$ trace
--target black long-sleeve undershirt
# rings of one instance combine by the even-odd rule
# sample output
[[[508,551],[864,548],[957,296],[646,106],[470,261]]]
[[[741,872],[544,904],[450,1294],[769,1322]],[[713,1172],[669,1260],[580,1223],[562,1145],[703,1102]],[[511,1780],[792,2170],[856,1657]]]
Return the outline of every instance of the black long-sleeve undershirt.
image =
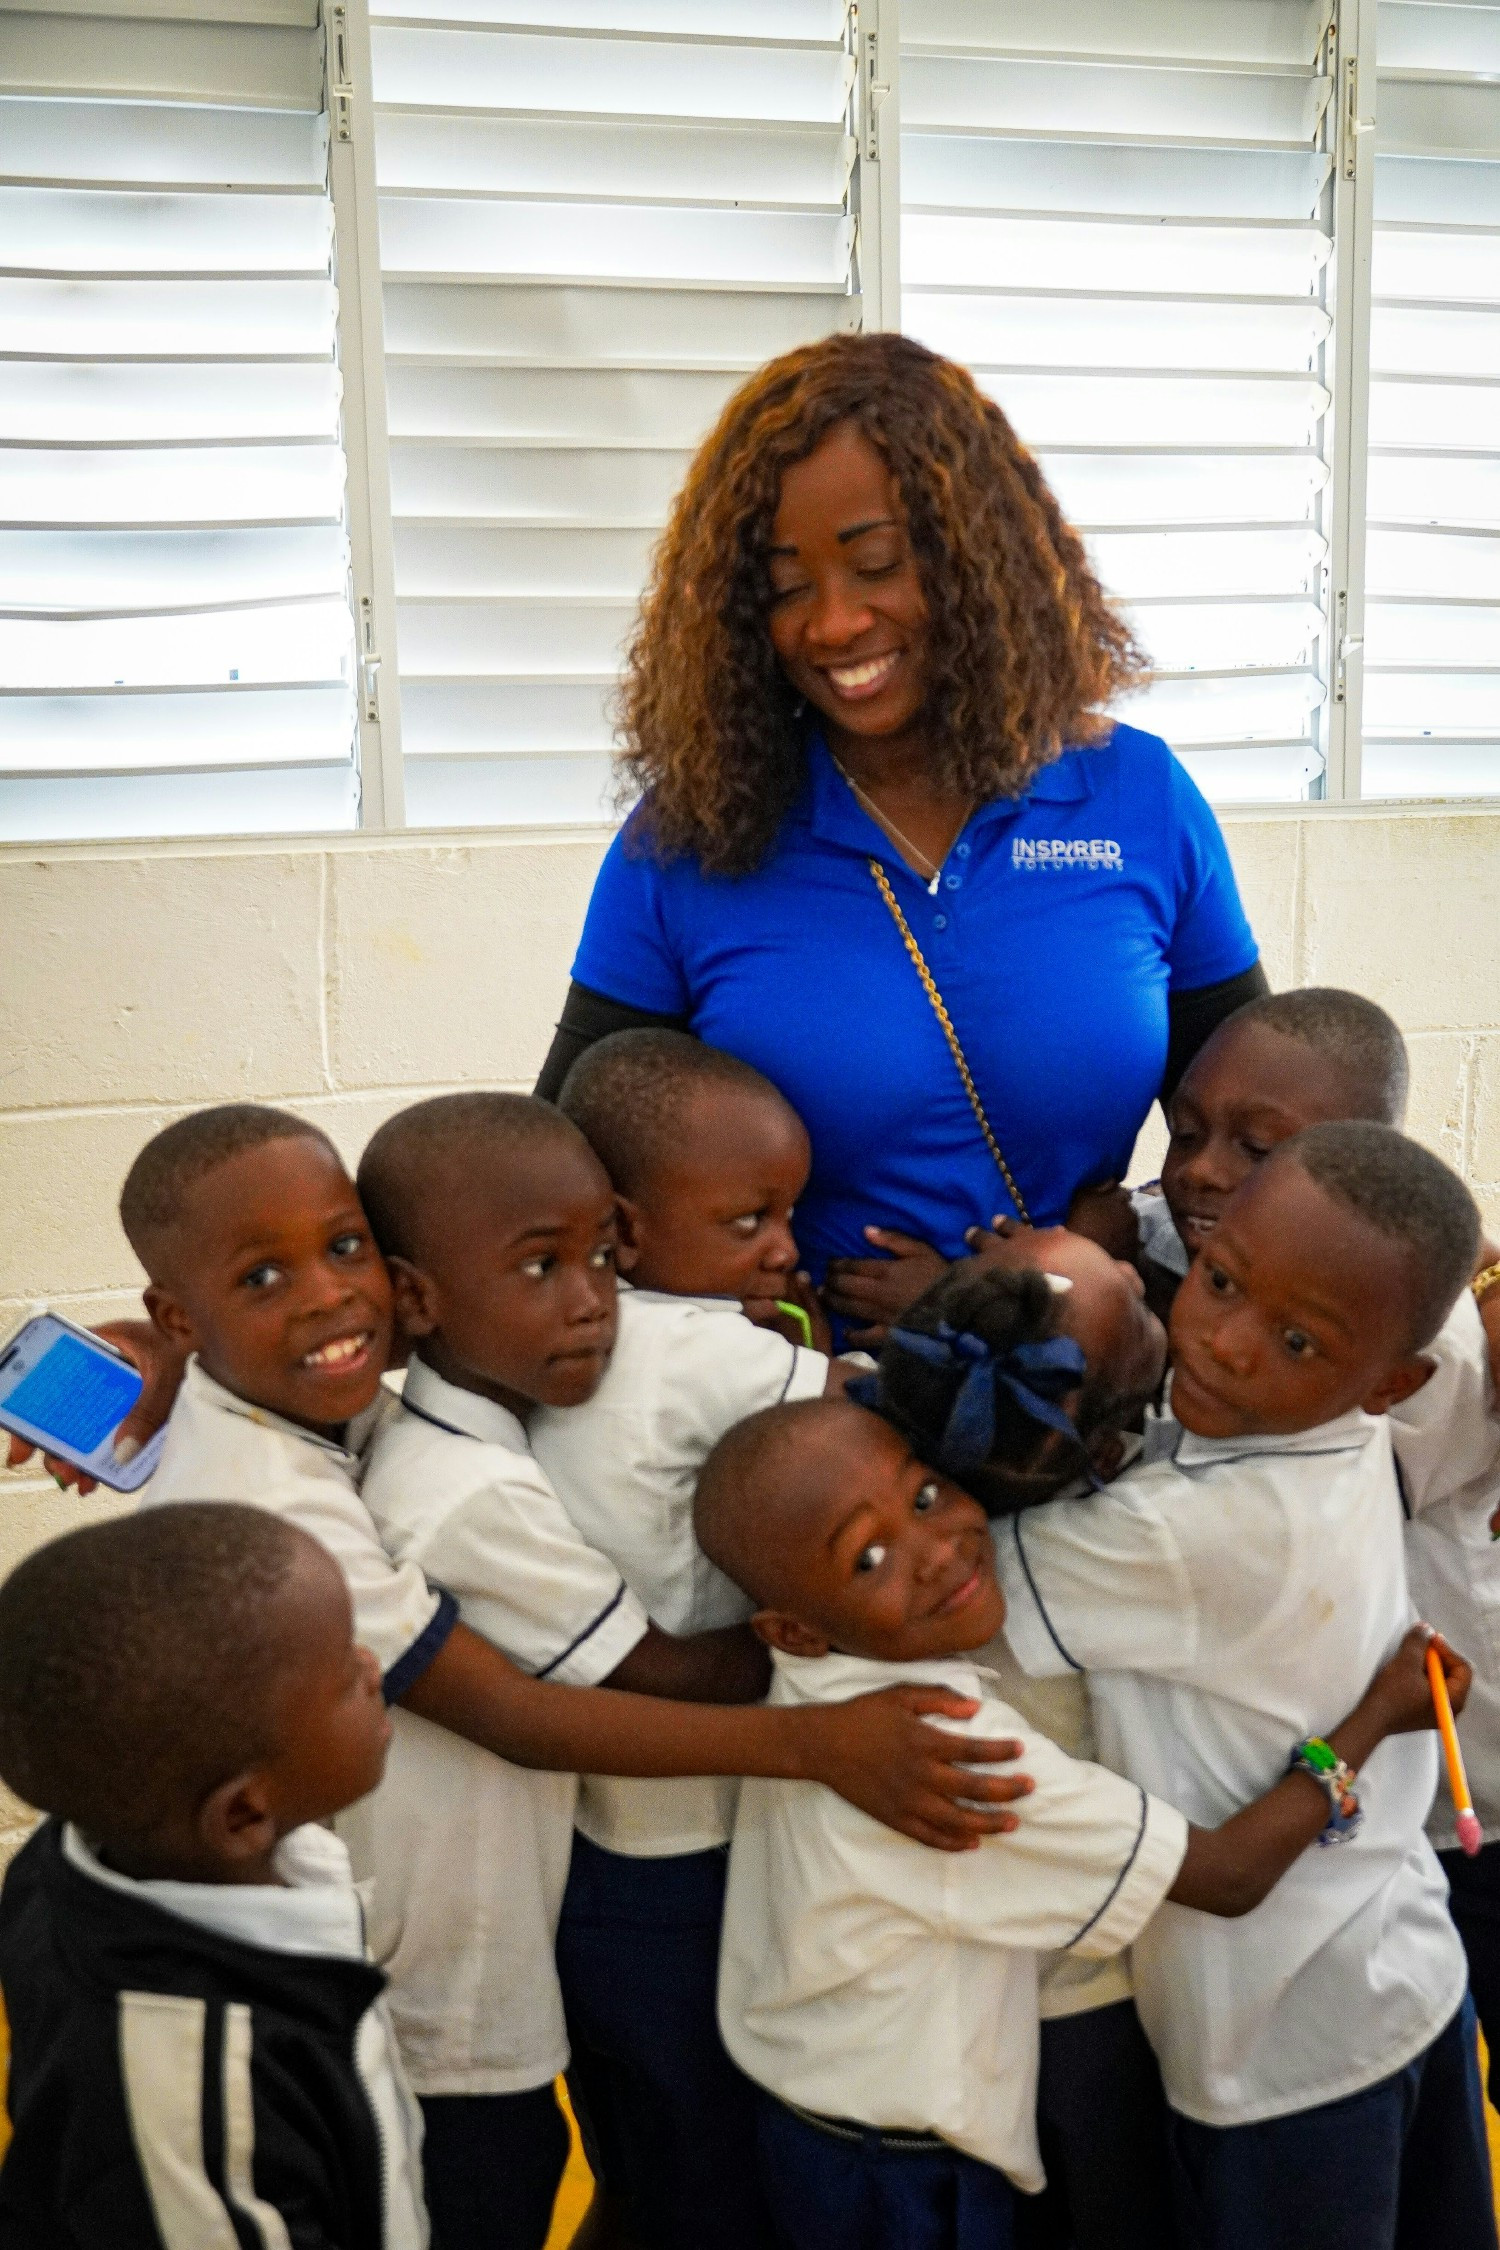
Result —
[[[534,1090],[543,1099],[555,1102],[572,1063],[597,1040],[617,1031],[644,1027],[687,1028],[687,1017],[639,1009],[576,982],[570,985],[556,1032]],[[1168,995],[1168,1049],[1160,1099],[1168,1101],[1189,1064],[1219,1025],[1237,1009],[1271,990],[1260,961],[1236,976],[1211,985]]]

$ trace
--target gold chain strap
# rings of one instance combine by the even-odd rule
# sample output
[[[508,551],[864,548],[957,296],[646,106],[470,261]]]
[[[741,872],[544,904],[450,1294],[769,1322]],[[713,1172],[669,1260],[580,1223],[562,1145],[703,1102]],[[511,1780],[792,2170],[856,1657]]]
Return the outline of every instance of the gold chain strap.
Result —
[[[925,959],[895,895],[882,864],[872,857],[868,862],[870,872],[897,927],[946,1040],[977,1121],[1023,1225],[1032,1225],[1025,1200],[1004,1156],[992,1128],[950,1016]]]

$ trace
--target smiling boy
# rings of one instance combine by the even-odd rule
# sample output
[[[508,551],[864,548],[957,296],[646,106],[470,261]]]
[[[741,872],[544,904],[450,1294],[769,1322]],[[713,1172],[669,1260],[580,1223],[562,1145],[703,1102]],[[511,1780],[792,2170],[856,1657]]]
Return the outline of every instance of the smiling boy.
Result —
[[[1032,1673],[1086,1668],[1102,1756],[1197,1820],[1218,1820],[1267,1784],[1286,1757],[1286,1733],[1317,1734],[1389,1652],[1411,1616],[1387,1410],[1419,1389],[1429,1370],[1422,1354],[1472,1267],[1479,1225],[1468,1191],[1436,1158],[1381,1124],[1318,1124],[1268,1154],[1222,1211],[1172,1306],[1171,1454],[1088,1499],[1059,1501],[1011,1520],[1000,1539],[1012,1648]],[[1272,2244],[1492,2246],[1495,2240],[1464,1958],[1446,1909],[1445,1884],[1422,1830],[1437,1774],[1431,1742],[1387,1742],[1370,1762],[1364,1826],[1340,1851],[1304,1860],[1257,1913],[1232,1930],[1169,1907],[1133,1948],[1137,2004],[1163,2067],[1185,2226],[1207,2250],[1265,2250]],[[1336,2173],[1324,2161],[1332,2138],[1342,2153]]]
[[[1030,1734],[1026,1752],[1037,1786],[1016,1839],[934,1878],[919,1854],[814,1788],[745,1786],[732,1851],[720,1988],[720,2018],[729,2050],[761,2088],[761,2151],[780,2241],[790,2250],[1008,2250],[1014,2213],[1011,2183],[1030,2194],[1043,2185],[1035,2132],[1038,1950],[1062,1946],[1100,1958],[1137,1938],[1165,1896],[1205,1916],[1248,1914],[1327,1821],[1328,1803],[1303,1773],[1288,1775],[1216,1831],[1189,1827],[1170,1805]],[[1021,1726],[974,1660],[1005,1622],[988,1521],[977,1503],[922,1463],[890,1425],[847,1401],[822,1401],[768,1410],[742,1424],[717,1447],[699,1482],[696,1516],[704,1546],[757,1599],[756,1629],[775,1651],[773,1702],[792,1706],[835,1702],[901,1676],[964,1686],[994,1719]],[[1350,1765],[1360,1763],[1389,1727],[1428,1723],[1418,1635],[1333,1738]]]

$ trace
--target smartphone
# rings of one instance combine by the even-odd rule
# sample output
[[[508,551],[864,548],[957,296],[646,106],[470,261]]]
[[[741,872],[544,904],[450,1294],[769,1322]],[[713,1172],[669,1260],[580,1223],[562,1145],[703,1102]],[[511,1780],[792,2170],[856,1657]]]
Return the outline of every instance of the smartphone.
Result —
[[[113,1489],[130,1493],[145,1483],[157,1465],[165,1435],[164,1429],[123,1463],[114,1457],[118,1427],[139,1400],[144,1385],[139,1371],[112,1344],[50,1311],[29,1318],[0,1349],[0,1425]]]

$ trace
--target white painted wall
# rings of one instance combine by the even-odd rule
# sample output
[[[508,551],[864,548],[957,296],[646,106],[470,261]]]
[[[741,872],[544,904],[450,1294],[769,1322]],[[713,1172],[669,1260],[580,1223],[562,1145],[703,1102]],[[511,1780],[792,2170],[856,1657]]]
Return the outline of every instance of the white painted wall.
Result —
[[[85,1320],[134,1305],[140,1275],[114,1217],[117,1191],[131,1157],[157,1127],[188,1108],[235,1097],[285,1102],[317,1118],[353,1162],[375,1125],[415,1095],[475,1082],[529,1088],[549,1039],[604,834],[546,832],[0,850],[0,1335],[40,1297]],[[1273,985],[1324,981],[1362,989],[1391,1009],[1409,1035],[1413,1060],[1412,1130],[1456,1164],[1500,1222],[1500,809],[1365,808],[1228,815],[1224,826]],[[0,1480],[0,1569],[88,1511],[34,1475]]]

